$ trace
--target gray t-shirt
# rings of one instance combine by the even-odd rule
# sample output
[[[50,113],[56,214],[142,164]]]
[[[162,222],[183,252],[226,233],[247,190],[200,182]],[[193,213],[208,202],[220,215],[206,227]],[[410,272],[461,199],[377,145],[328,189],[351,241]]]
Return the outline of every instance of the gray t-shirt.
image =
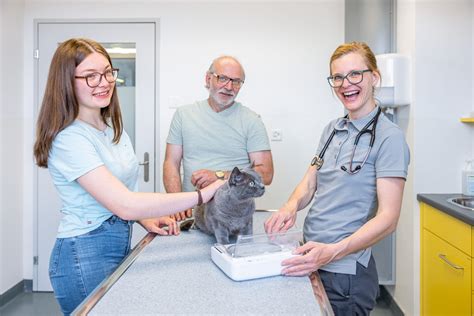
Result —
[[[324,164],[317,174],[317,188],[312,205],[305,220],[304,229],[304,236],[306,241],[314,241],[326,243],[335,243],[351,235],[375,215],[377,207],[376,179],[386,177],[400,177],[406,179],[408,166],[410,158],[409,149],[404,137],[403,132],[382,113],[379,117],[376,130],[375,142],[366,163],[358,173],[352,175],[342,170],[341,166],[349,167],[355,138],[358,133],[375,115],[379,108],[375,108],[367,117],[352,121],[344,118],[340,118],[333,121],[324,129],[316,155],[319,153],[335,127],[336,133],[324,156]],[[355,274],[357,261],[366,267],[372,251],[368,248],[349,255],[322,267],[322,270],[338,273]],[[353,160],[353,168],[361,164],[367,152],[371,134],[367,133],[360,138]]]
[[[186,105],[177,109],[172,120],[167,141],[170,144],[183,146],[183,165],[184,169],[183,186],[183,191],[193,191],[194,188],[190,180],[193,172],[200,169],[221,170],[232,170],[235,166],[242,168],[250,165],[248,153],[267,150],[271,150],[265,127],[259,115],[237,102],[227,109],[217,113],[212,110],[206,99],[190,105]]]

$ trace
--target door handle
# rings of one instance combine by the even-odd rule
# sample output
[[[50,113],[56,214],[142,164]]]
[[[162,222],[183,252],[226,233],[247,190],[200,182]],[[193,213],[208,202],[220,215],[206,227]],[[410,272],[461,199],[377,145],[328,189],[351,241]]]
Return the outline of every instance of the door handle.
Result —
[[[463,270],[465,269],[461,266],[457,265],[453,263],[449,260],[448,259],[446,256],[447,255],[442,254],[438,254],[438,257],[448,264],[449,265],[455,269],[459,270]]]
[[[149,181],[149,154],[150,153],[146,152],[144,154],[144,160],[143,162],[139,162],[139,165],[144,166],[144,181],[147,182]]]

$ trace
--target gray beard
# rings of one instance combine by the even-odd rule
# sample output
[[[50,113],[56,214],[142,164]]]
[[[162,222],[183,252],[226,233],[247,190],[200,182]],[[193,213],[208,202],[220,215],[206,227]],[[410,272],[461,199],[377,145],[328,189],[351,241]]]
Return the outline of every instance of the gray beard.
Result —
[[[213,99],[215,103],[219,108],[220,110],[224,110],[231,106],[235,101],[235,98],[232,98],[228,103],[224,104],[220,102],[215,98],[213,98]]]

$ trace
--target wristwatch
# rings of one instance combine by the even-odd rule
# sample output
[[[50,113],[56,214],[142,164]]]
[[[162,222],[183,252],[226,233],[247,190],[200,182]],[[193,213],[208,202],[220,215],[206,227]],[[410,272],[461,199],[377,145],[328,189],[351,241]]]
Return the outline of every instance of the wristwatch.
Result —
[[[218,179],[224,180],[225,178],[225,172],[220,170],[216,170],[218,171],[215,171],[215,175],[217,178]]]

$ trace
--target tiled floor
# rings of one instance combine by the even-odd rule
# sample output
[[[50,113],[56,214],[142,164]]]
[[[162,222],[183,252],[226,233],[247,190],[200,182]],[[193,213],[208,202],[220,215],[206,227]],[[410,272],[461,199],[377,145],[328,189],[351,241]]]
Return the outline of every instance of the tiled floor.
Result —
[[[49,316],[62,315],[59,307],[52,293],[37,292],[31,293],[22,293],[18,295],[0,309],[0,316],[37,316]]]
[[[6,304],[0,309],[0,316],[49,316],[62,315],[55,299],[52,293],[42,293],[36,292],[34,293],[22,293]],[[384,301],[380,301],[373,312],[372,311],[371,316],[393,316],[394,314],[387,306]]]

